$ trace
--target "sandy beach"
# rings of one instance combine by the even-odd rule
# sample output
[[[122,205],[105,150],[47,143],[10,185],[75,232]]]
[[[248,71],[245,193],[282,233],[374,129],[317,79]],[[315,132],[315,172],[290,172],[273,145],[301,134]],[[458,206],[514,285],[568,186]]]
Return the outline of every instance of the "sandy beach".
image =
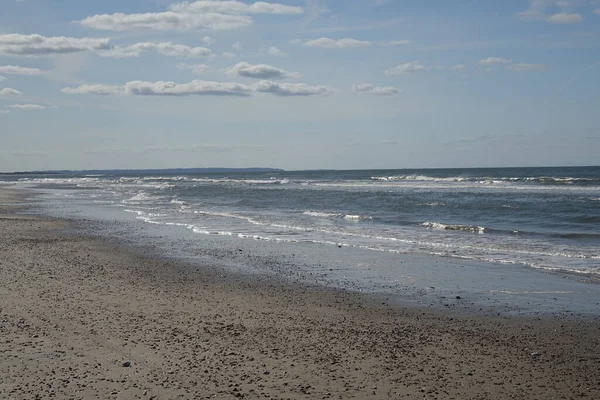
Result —
[[[75,232],[69,221],[41,218],[22,213],[26,205],[19,191],[0,189],[0,209],[0,399],[129,399],[262,398],[283,399],[312,398],[543,399],[600,398],[600,322],[594,319],[564,320],[462,316],[415,308],[390,307],[360,294],[299,285],[291,285],[224,272],[217,263],[199,268],[179,262],[158,259]]]

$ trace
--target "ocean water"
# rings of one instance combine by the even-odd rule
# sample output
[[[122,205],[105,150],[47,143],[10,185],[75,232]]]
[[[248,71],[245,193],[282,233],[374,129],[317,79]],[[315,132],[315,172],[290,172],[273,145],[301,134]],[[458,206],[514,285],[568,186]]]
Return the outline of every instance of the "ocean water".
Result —
[[[193,232],[200,240],[204,237],[229,236],[245,241],[258,241],[294,244],[299,247],[324,246],[361,249],[376,255],[425,255],[452,259],[490,262],[498,269],[506,266],[600,277],[600,167],[452,169],[264,172],[174,173],[134,171],[89,174],[3,175],[0,181],[29,187],[36,186],[52,192],[58,203],[73,202],[133,216],[143,223],[168,226]]]

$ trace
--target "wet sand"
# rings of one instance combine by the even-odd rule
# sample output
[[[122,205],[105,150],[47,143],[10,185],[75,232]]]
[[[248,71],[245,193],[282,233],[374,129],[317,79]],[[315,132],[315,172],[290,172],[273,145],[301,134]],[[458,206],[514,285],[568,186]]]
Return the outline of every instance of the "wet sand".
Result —
[[[92,399],[259,398],[306,398],[543,399],[600,398],[600,322],[593,319],[562,321],[456,315],[413,307],[385,306],[370,298],[350,292],[278,283],[259,277],[241,276],[221,270],[217,261],[201,268],[145,255],[136,250],[120,247],[74,231],[69,221],[41,218],[19,213],[21,193],[0,188],[0,398],[15,399],[54,398]]]

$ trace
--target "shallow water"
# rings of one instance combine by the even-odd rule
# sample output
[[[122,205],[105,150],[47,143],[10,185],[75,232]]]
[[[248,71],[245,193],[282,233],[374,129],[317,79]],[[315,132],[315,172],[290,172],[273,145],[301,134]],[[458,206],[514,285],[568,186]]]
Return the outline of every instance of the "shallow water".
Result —
[[[200,235],[228,235],[250,240],[277,241],[361,248],[376,252],[432,255],[494,262],[548,270],[600,275],[600,167],[579,167],[575,168],[532,168],[413,170],[327,171],[196,174],[179,175],[137,172],[125,172],[116,174],[11,176],[0,180],[39,185],[56,190],[57,195],[96,207],[119,208],[150,224],[172,225],[191,230]]]

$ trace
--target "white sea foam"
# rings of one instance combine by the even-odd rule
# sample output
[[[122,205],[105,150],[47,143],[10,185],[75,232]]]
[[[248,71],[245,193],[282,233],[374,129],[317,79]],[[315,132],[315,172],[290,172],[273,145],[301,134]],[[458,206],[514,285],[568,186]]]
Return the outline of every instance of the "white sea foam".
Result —
[[[309,216],[315,217],[330,218],[340,218],[344,216],[344,214],[340,213],[317,212],[310,211],[306,211],[302,214]]]
[[[482,234],[486,231],[486,227],[467,225],[458,225],[446,224],[435,222],[425,222],[421,225],[430,228],[440,230],[450,230],[470,232],[478,233]]]
[[[394,176],[381,176],[379,177],[375,176],[371,177],[371,180],[382,181],[423,181],[446,182],[459,182],[468,180],[467,178],[461,177],[445,177],[447,178],[439,177],[435,177],[420,175],[398,175]]]
[[[356,221],[363,220],[370,220],[374,219],[370,216],[356,215],[347,214],[349,215],[344,215],[344,219]]]
[[[122,201],[125,203],[129,203],[146,202],[156,199],[156,197],[154,197],[143,192],[141,192],[128,199]]]
[[[306,211],[302,214],[309,216],[323,218],[340,218],[357,221],[362,220],[372,220],[372,216],[354,215],[341,213],[323,212]]]

